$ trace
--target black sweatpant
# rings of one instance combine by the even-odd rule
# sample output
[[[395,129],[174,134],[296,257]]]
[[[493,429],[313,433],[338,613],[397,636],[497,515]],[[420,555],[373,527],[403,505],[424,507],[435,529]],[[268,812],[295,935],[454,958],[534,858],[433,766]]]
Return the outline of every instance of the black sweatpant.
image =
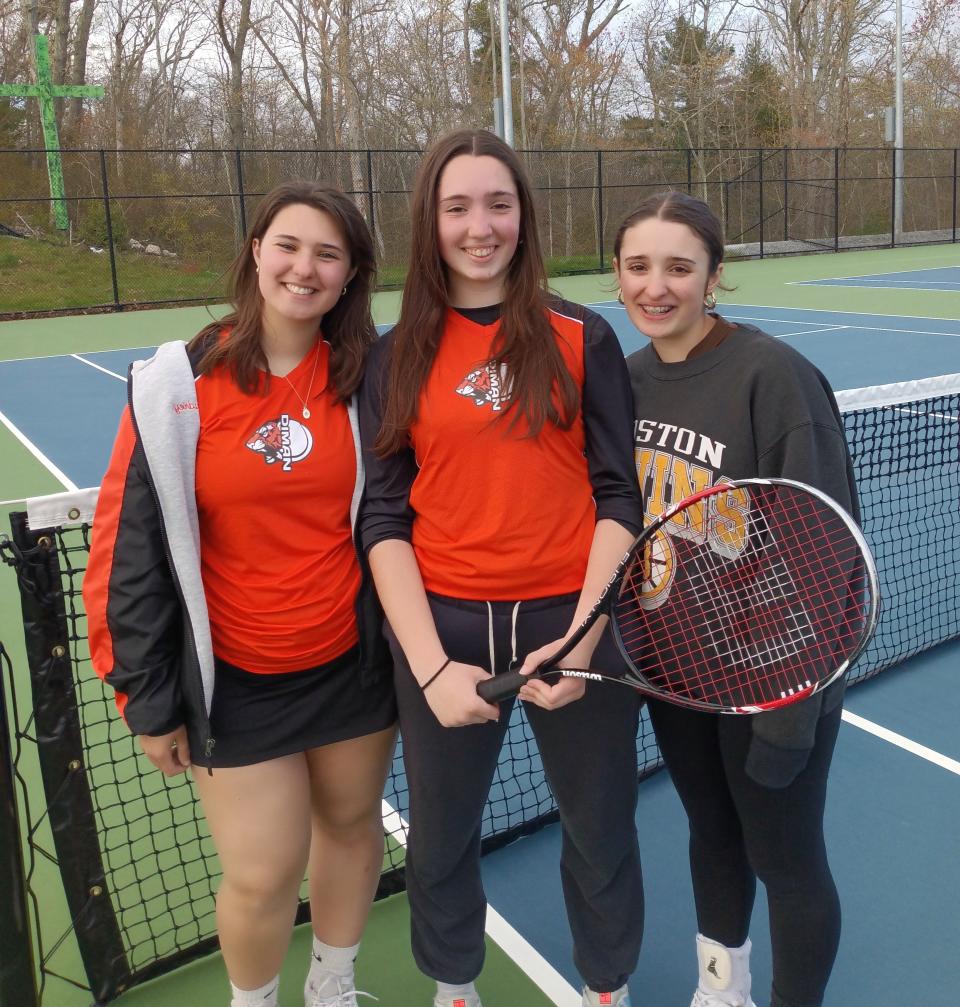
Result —
[[[557,711],[546,711],[527,703],[526,714],[538,742],[546,777],[559,806],[562,826],[561,881],[574,944],[574,962],[588,986],[603,991],[619,988],[636,967],[643,930],[643,889],[634,815],[637,791],[635,742],[641,701],[635,692],[619,686],[588,683],[585,697]],[[479,976],[484,958],[485,901],[479,865],[482,814],[514,703],[502,702],[499,722],[444,729],[431,712],[392,632],[388,636],[393,651],[404,760],[410,799],[406,878],[411,915],[412,949],[417,964],[427,976],[446,983],[467,983]],[[460,601],[430,595],[430,605],[445,652],[455,660],[503,673],[512,661],[562,636],[568,628],[578,599],[571,595],[516,603]],[[607,633],[594,658],[595,666],[614,669],[622,665]]]
[[[840,900],[827,860],[823,829],[827,777],[841,721],[842,704],[820,718],[810,761],[794,782],[782,789],[765,788],[749,778],[744,769],[752,732],[751,717],[719,715],[688,710],[652,699],[648,706],[660,749],[689,819],[691,868],[699,931],[705,936],[731,948],[741,946],[747,938],[757,877],[767,889],[773,958],[773,988],[771,1007],[820,1007],[836,955],[840,932]]]

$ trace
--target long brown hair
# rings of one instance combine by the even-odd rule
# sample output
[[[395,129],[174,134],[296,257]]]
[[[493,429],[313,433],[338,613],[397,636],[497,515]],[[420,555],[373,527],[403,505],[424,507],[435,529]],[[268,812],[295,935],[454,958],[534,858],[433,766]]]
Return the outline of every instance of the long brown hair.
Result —
[[[376,337],[370,309],[370,301],[375,275],[375,261],[372,240],[366,224],[356,205],[343,193],[309,180],[294,180],[277,186],[265,195],[258,205],[241,249],[229,268],[230,303],[233,309],[228,315],[202,329],[189,344],[190,350],[210,345],[198,364],[198,373],[205,374],[221,364],[229,368],[238,386],[247,394],[256,391],[263,373],[269,377],[269,366],[261,345],[263,297],[260,293],[252,247],[255,239],[260,242],[279,211],[290,205],[304,205],[328,214],[335,222],[346,244],[351,266],[357,270],[344,293],[322,319],[323,338],[331,345],[330,382],[338,400],[348,399],[359,385],[367,352]],[[224,328],[230,329],[226,339],[218,341],[215,337]]]
[[[521,416],[527,422],[530,436],[535,436],[547,421],[566,429],[574,423],[580,404],[580,393],[564,362],[547,312],[548,288],[530,184],[518,155],[504,141],[484,130],[462,130],[443,135],[427,150],[417,174],[411,198],[411,236],[410,266],[403,292],[399,319],[394,329],[382,430],[375,444],[378,455],[385,456],[407,447],[409,427],[416,420],[420,395],[436,356],[444,327],[449,298],[448,279],[437,238],[437,194],[441,172],[453,158],[463,155],[495,157],[509,169],[517,189],[520,209],[519,243],[506,276],[501,321],[493,347],[493,363],[505,366],[511,378],[511,400],[505,412],[511,414],[511,428]]]

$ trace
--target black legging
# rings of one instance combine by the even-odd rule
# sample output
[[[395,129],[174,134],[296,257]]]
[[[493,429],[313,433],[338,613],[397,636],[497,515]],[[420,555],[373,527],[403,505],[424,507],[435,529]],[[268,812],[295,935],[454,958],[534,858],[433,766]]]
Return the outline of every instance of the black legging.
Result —
[[[820,1007],[838,947],[840,930],[840,904],[829,866],[823,836],[823,816],[828,772],[841,720],[842,704],[819,720],[814,748],[806,767],[788,787],[774,790],[757,784],[743,771],[752,730],[750,718],[700,713],[650,699],[649,710],[660,748],[689,819],[691,869],[699,930],[703,935],[728,947],[740,947],[747,938],[757,878],[767,887],[773,957],[773,988],[771,1007]]]

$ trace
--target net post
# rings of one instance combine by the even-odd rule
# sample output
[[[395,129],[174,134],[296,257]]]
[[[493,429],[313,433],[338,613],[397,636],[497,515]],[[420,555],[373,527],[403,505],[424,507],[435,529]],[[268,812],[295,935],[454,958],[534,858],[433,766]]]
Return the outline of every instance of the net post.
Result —
[[[11,536],[20,554],[18,565],[22,614],[31,687],[37,747],[48,817],[71,920],[90,989],[98,1002],[114,999],[129,984],[130,970],[101,856],[96,819],[84,762],[85,753],[70,656],[70,639],[54,530],[30,530],[25,512],[11,514]]]
[[[15,785],[15,771],[11,737],[11,720],[8,714],[5,684],[6,675],[12,675],[9,657],[0,642],[0,754],[0,933],[4,934],[4,949],[0,959],[0,1003],[29,1007],[39,1007],[32,937],[27,901],[27,877],[23,854],[22,836]]]

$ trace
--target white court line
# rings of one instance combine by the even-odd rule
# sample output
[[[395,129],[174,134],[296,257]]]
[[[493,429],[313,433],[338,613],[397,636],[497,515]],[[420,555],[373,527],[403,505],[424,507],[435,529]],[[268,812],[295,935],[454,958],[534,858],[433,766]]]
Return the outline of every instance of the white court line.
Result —
[[[960,776],[960,762],[946,756],[888,729],[848,711],[844,710],[841,718],[846,722],[879,738],[903,749],[955,774]]]
[[[898,274],[914,272],[924,272],[932,270],[948,269],[960,271],[960,267],[952,263],[948,263],[940,266],[932,266],[916,267],[911,269],[891,270],[887,273],[856,274],[848,276],[824,278],[827,279],[860,279],[869,277],[886,276],[893,276]],[[820,281],[813,280],[808,281],[792,281],[795,283],[815,283]]]
[[[0,421],[27,450],[59,481],[64,488],[70,491],[78,491],[78,486],[74,483],[35,445],[0,411]]]
[[[875,280],[864,276],[859,283],[849,283],[845,281],[859,278],[844,278],[798,281],[787,281],[787,285],[845,286],[878,289],[902,289],[927,290],[953,292],[960,291],[960,281],[912,280]]]
[[[852,314],[862,318],[909,318],[913,321],[946,321],[955,322],[957,318],[938,318],[934,315],[907,315],[891,314],[886,310],[880,315],[869,311],[850,311],[844,308],[801,308],[789,307],[785,304],[738,304],[731,301],[718,301],[716,307],[725,317],[737,308],[760,308],[767,311],[802,311],[815,314]],[[824,322],[802,321],[798,318],[771,318],[765,315],[740,315],[744,320],[763,321],[790,321],[797,325],[822,325]],[[919,329],[907,328],[891,328],[878,331],[899,332],[919,332],[923,335],[960,335],[960,332],[923,332]],[[592,301],[587,307],[619,308],[623,311],[627,310],[624,305],[614,301]],[[799,284],[789,281],[784,286],[798,286]],[[872,325],[862,325],[861,328],[876,328]]]
[[[848,325],[833,325],[804,331],[781,333],[776,334],[776,338],[783,338],[793,336],[809,335],[832,331],[848,329],[853,328]]]
[[[21,362],[36,360],[49,360],[67,357],[73,355],[66,353],[55,353],[53,354],[48,354],[17,358],[11,358],[0,361],[0,364],[6,363]],[[125,347],[113,349],[95,350],[87,351],[93,353],[132,352],[142,350],[156,351],[156,345],[152,344],[147,346]]]
[[[72,358],[121,381],[127,384],[127,378],[89,360],[78,354],[69,354]]]
[[[814,312],[824,314],[841,314],[854,315],[864,318],[896,318],[929,320],[942,322],[955,321],[955,319],[948,319],[937,316],[906,315],[887,313],[874,313],[841,309],[833,309],[798,307],[789,307],[781,305],[766,306],[762,305],[741,305],[730,302],[718,302],[718,310],[722,311],[728,308],[735,308],[739,307],[775,310],[787,310],[793,312]],[[896,330],[890,331],[913,331],[915,330]]]
[[[753,316],[738,314],[731,311],[723,313],[725,318],[738,320],[769,322],[781,324],[799,324],[807,326],[816,327],[823,326],[823,322],[806,322],[796,319],[780,319],[763,316]],[[606,307],[614,307],[620,310],[626,311],[625,306],[618,304],[603,305]],[[847,325],[827,326],[835,329],[850,328],[851,326]],[[798,335],[806,333],[797,332],[799,333],[787,333],[787,335]],[[905,331],[903,330],[893,330],[896,331]],[[728,307],[737,307],[732,305]]]
[[[488,903],[486,917],[486,933],[520,968],[557,1007],[580,1007],[582,996],[549,962],[498,913]],[[408,824],[387,801],[382,800],[382,816],[385,828],[392,839],[405,848]]]
[[[954,338],[960,338],[960,331],[936,331],[885,327],[865,324],[863,325],[841,325],[836,328],[857,329],[872,332],[888,332],[905,335],[924,334]],[[755,321],[770,323],[816,325],[819,323],[808,323],[793,319],[780,319],[765,317],[736,314],[735,311],[726,311],[723,316],[732,320]],[[817,309],[829,314],[849,312],[834,312],[823,309]],[[909,316],[886,316],[890,317],[911,317]],[[800,335],[808,333],[802,332],[793,334]],[[872,316],[882,318],[883,316]]]
[[[15,499],[0,501],[0,507],[4,507],[16,505],[21,504],[26,504],[26,498],[18,498]]]

